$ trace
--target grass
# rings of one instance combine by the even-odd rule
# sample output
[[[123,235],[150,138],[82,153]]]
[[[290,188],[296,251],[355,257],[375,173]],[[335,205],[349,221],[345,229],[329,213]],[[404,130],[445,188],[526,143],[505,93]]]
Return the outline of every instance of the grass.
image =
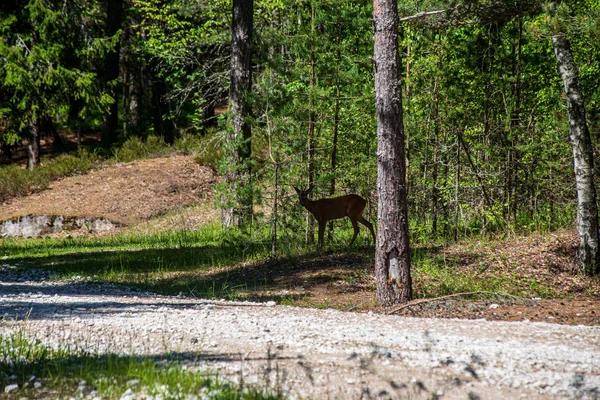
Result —
[[[251,261],[268,256],[268,245],[258,240],[252,240],[239,231],[233,230],[224,230],[219,227],[210,226],[196,232],[180,232],[149,235],[133,235],[127,234],[94,239],[90,238],[33,240],[7,239],[0,241],[0,254],[8,256],[8,260],[18,260],[20,266],[27,268],[40,268],[51,270],[55,279],[67,279],[75,277],[88,277],[94,280],[128,285],[167,294],[180,294],[183,288],[173,282],[173,274],[186,271],[209,270],[222,266]],[[223,283],[217,284],[213,281],[193,289],[185,290],[185,294],[212,297],[222,297],[230,298],[235,294],[231,286]]]
[[[20,385],[17,393],[20,397],[39,398],[67,398],[74,396],[88,395],[111,399],[119,399],[127,390],[137,393],[142,393],[151,398],[176,399],[200,397],[210,399],[270,400],[283,399],[282,395],[271,393],[267,390],[246,386],[242,383],[234,385],[219,380],[217,376],[197,370],[193,365],[203,354],[171,354],[145,357],[113,354],[92,354],[86,351],[62,347],[55,349],[50,348],[37,341],[32,342],[25,338],[21,332],[9,336],[5,335],[0,336],[0,387],[4,388],[8,385],[15,384]]]
[[[313,246],[304,247],[302,235],[290,233],[279,242],[280,257],[271,258],[268,228],[261,228],[253,231],[225,230],[218,226],[207,226],[195,231],[166,232],[147,235],[141,234],[123,234],[98,238],[48,239],[0,239],[0,258],[4,257],[7,263],[16,264],[21,268],[39,268],[51,271],[52,278],[115,283],[163,294],[234,300],[242,299],[260,301],[274,300],[281,304],[322,308],[331,307],[346,309],[350,302],[360,301],[351,296],[369,292],[374,298],[373,263],[373,250],[369,235],[361,235],[358,242],[364,244],[346,250],[346,240],[350,238],[351,230],[339,229],[336,233],[337,240],[322,254],[316,253]],[[466,244],[453,252],[441,246],[414,246],[412,256],[412,267],[414,298],[430,298],[461,292],[487,291],[505,293],[519,296],[548,298],[559,295],[554,282],[529,272],[519,273],[496,246],[496,242],[491,241],[476,250]],[[494,258],[484,254],[486,247]],[[313,292],[321,287],[322,296]],[[293,290],[298,287],[307,287],[304,291]]]
[[[428,258],[423,260],[415,267],[414,274],[414,279],[417,283],[414,298],[438,297],[456,293],[481,291],[496,292],[518,295],[522,295],[521,290],[514,285],[507,279],[501,276],[490,276],[483,277],[476,273],[468,273],[448,265],[446,262],[437,258]]]

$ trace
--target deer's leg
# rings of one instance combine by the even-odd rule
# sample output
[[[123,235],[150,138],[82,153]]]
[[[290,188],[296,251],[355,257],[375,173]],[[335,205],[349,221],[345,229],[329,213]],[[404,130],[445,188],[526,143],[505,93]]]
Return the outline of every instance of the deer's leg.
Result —
[[[324,236],[324,235],[326,224],[327,221],[323,221],[319,220],[318,243],[318,248],[321,249],[323,248]]]
[[[359,216],[357,220],[362,224],[366,226],[370,231],[373,237],[374,242],[376,242],[376,236],[373,227],[373,225],[361,215],[362,216]]]
[[[355,219],[351,219],[351,222],[354,230],[354,234],[349,246],[351,247],[357,237],[358,233],[359,233],[359,229],[357,221]]]

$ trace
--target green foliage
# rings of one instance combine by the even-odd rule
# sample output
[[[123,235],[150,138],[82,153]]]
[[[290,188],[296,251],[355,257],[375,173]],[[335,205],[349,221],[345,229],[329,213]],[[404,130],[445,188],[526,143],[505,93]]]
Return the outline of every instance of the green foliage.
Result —
[[[222,143],[223,139],[220,133],[216,132],[206,133],[204,136],[187,136],[176,142],[174,147],[185,154],[195,154],[195,161],[200,164],[208,166],[217,171],[223,158],[223,152]]]
[[[521,16],[508,13],[490,21],[483,17],[512,10],[510,3],[468,2],[459,13],[444,14],[436,24],[421,20],[401,23],[399,35],[402,60],[404,123],[407,145],[409,207],[412,238],[421,243],[440,237],[455,239],[490,233],[557,228],[573,222],[575,206],[567,117],[549,36],[558,32],[568,34],[580,73],[592,138],[600,138],[600,44],[598,40],[599,2],[587,1],[550,3]],[[232,166],[224,138],[229,128],[223,117],[218,128],[207,128],[206,112],[226,102],[229,72],[231,1],[134,0],[126,7],[123,33],[108,38],[102,31],[106,20],[104,3],[94,0],[73,0],[66,3],[53,0],[20,0],[17,7],[0,15],[0,134],[5,144],[17,144],[28,135],[32,117],[48,116],[62,129],[72,129],[78,119],[90,128],[98,128],[103,115],[114,99],[108,94],[112,88],[123,94],[119,112],[126,125],[136,103],[140,109],[140,130],[122,129],[123,147],[105,151],[119,161],[167,154],[174,150],[195,156],[197,161],[215,169]],[[376,220],[376,183],[377,165],[373,84],[371,3],[362,1],[260,1],[255,1],[253,70],[254,88],[247,96],[252,108],[252,159],[247,162],[252,173],[234,189],[255,202],[256,222],[273,222],[285,239],[286,231],[305,231],[305,212],[296,204],[290,185],[307,186],[309,171],[314,175],[314,198],[357,193],[368,199],[366,218]],[[123,49],[122,82],[113,82],[110,89],[101,84],[102,58],[119,44]],[[0,181],[9,195],[27,192],[41,184],[22,170],[2,169]],[[400,16],[450,7],[436,2],[400,3]],[[177,127],[175,144],[169,147],[156,137],[160,123],[167,120]],[[218,206],[231,206],[229,186],[217,197]],[[314,122],[313,155],[308,152],[309,119]],[[331,165],[336,132],[336,166]],[[462,24],[484,18],[484,24]],[[137,93],[134,85],[143,85],[145,92]],[[156,109],[163,101],[165,110]]]
[[[175,106],[168,118],[180,121],[186,126],[197,132],[203,129],[203,107],[214,106],[216,101],[222,100],[224,89],[227,83],[228,56],[226,52],[230,41],[229,25],[230,1],[222,0],[205,2],[197,1],[193,2],[174,0],[165,2],[160,0],[134,0],[129,10],[134,20],[138,21],[133,31],[137,38],[134,49],[136,56],[141,60],[147,60],[148,64],[158,76],[165,80],[170,89],[166,96],[174,101]]]
[[[21,6],[13,12],[3,13],[0,19],[0,30],[3,34],[0,43],[0,91],[7,96],[0,97],[0,117],[5,120],[0,133],[4,142],[11,144],[27,135],[27,131],[34,120],[47,116],[60,116],[63,120],[71,107],[79,118],[85,119],[103,113],[113,101],[98,80],[96,65],[104,54],[116,46],[119,37],[107,38],[95,34],[94,27],[99,5],[90,6],[86,0],[78,0],[65,4],[53,1],[31,0],[18,2]]]

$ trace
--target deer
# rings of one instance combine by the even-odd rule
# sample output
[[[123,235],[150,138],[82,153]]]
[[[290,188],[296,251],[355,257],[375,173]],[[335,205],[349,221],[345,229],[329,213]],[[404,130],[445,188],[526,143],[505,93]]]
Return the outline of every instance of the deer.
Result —
[[[375,243],[376,237],[372,224],[361,215],[366,205],[366,200],[358,195],[352,194],[334,198],[328,198],[312,201],[308,199],[308,194],[313,190],[312,186],[306,190],[302,190],[294,187],[299,199],[299,203],[311,213],[319,223],[318,240],[318,249],[322,249],[326,224],[328,221],[348,217],[352,224],[354,231],[354,235],[349,246],[352,246],[359,232],[358,222],[369,229],[373,237]]]

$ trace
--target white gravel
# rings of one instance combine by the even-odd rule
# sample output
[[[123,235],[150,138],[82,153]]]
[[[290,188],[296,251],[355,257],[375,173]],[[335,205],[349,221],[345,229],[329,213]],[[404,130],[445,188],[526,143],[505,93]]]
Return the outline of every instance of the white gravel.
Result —
[[[18,330],[51,346],[73,344],[80,348],[102,353],[161,355],[167,353],[178,356],[196,367],[224,375],[232,380],[265,385],[281,390],[291,398],[334,399],[384,398],[509,399],[600,398],[600,328],[525,322],[495,322],[480,320],[425,319],[277,306],[272,304],[240,303],[158,296],[102,284],[80,282],[76,279],[69,282],[48,282],[43,271],[24,275],[0,264],[0,334],[9,334]]]

